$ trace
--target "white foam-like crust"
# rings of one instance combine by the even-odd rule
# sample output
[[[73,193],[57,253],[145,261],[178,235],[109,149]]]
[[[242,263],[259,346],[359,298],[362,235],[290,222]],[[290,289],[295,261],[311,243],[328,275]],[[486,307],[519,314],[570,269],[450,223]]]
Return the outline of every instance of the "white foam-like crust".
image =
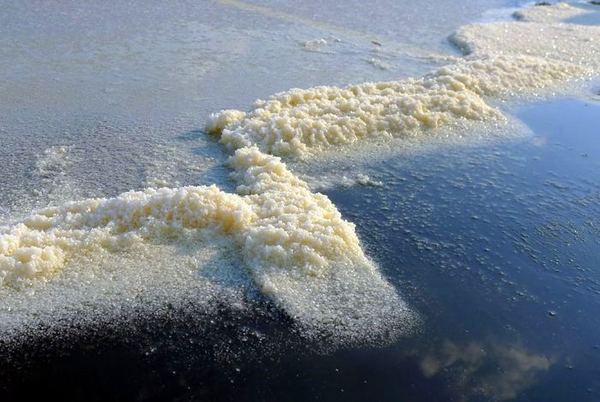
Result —
[[[191,229],[210,229],[230,237],[240,250],[245,265],[258,288],[305,327],[330,333],[345,333],[344,337],[375,336],[386,328],[397,327],[400,319],[404,319],[404,329],[410,327],[408,310],[395,291],[381,276],[373,264],[363,253],[353,224],[345,220],[328,198],[321,194],[311,192],[306,184],[291,173],[277,157],[267,155],[254,147],[238,149],[230,160],[238,187],[238,194],[226,193],[214,186],[151,189],[126,193],[111,199],[91,199],[40,210],[21,223],[7,229],[0,237],[0,277],[4,286],[21,289],[41,281],[50,280],[79,256],[109,250],[122,250],[157,239],[170,239],[180,237]]]
[[[218,305],[226,305],[233,310],[242,312],[246,309],[245,294],[253,289],[251,281],[240,267],[239,254],[230,238],[211,230],[185,229],[176,237],[136,242],[118,252],[100,247],[73,256],[63,269],[46,278],[16,289],[8,286],[0,287],[0,339],[4,345],[17,344],[28,339],[38,340],[40,336],[48,340],[54,335],[61,337],[68,336],[69,328],[83,328],[87,331],[111,328],[122,329],[129,322],[155,317],[162,318],[174,309],[211,315]]]
[[[466,120],[477,121],[503,120],[503,113],[486,103],[485,97],[508,95],[519,92],[536,90],[588,74],[588,69],[571,63],[526,56],[512,56],[498,55],[463,61],[443,68],[420,79],[412,79],[392,82],[368,83],[343,88],[322,86],[304,90],[296,89],[277,94],[265,101],[257,101],[253,110],[246,114],[227,111],[213,115],[207,129],[220,136],[221,142],[231,149],[257,144],[264,152],[278,155],[302,157],[315,154],[328,148],[372,138],[390,138],[424,134],[428,130],[450,125]],[[225,126],[220,123],[225,120],[231,122]]]
[[[235,171],[234,177],[239,184],[238,193],[247,195],[258,218],[243,238],[243,258],[250,267],[254,278],[263,292],[279,302],[290,315],[314,330],[327,332],[358,339],[378,336],[387,331],[409,330],[411,326],[412,314],[393,288],[380,274],[372,262],[364,255],[353,224],[344,220],[336,208],[326,196],[311,192],[306,184],[290,172],[278,158],[266,155],[254,147],[238,149],[230,162]]]
[[[117,256],[129,250],[148,251],[150,265],[157,256],[149,252],[157,244],[177,242],[195,232],[215,233],[237,252],[253,283],[306,329],[346,339],[380,338],[382,334],[410,329],[415,317],[363,252],[353,224],[344,220],[328,198],[312,191],[273,154],[303,156],[371,138],[419,136],[437,128],[467,121],[503,121],[503,114],[488,103],[488,98],[504,97],[548,87],[588,74],[598,67],[586,58],[597,54],[597,36],[593,36],[586,47],[586,35],[597,31],[556,22],[555,14],[540,23],[540,15],[524,17],[533,21],[464,26],[453,39],[472,55],[420,79],[356,85],[345,88],[319,87],[305,90],[293,89],[259,102],[247,113],[228,109],[211,117],[207,129],[221,136],[221,141],[235,152],[229,161],[238,192],[227,193],[214,186],[196,186],[127,192],[115,198],[83,200],[37,211],[20,223],[0,228],[0,312],[3,318],[10,318],[14,300],[20,300],[21,311],[46,305],[50,319],[54,316],[53,304],[63,294],[86,300],[83,294],[97,280],[99,286],[115,287],[103,277],[104,269],[78,290],[78,278],[85,278],[86,264],[105,266],[107,256]],[[179,286],[193,278],[193,268],[189,273],[173,276],[172,286]],[[179,259],[179,253],[168,248],[163,255]],[[129,289],[126,285],[121,296],[127,304]],[[541,23],[553,40],[540,34]],[[160,273],[153,272],[153,281],[160,285]],[[173,264],[156,261],[161,270]],[[213,289],[210,280],[200,289]],[[191,242],[202,249],[204,242]]]
[[[584,12],[580,9],[562,4],[556,6],[532,7],[519,14],[524,21],[498,22],[468,25],[460,29],[451,39],[470,56],[419,79],[353,85],[345,88],[326,86],[304,89],[294,89],[274,95],[266,100],[258,100],[248,113],[228,110],[212,115],[207,126],[208,131],[219,136],[222,143],[231,150],[255,144],[264,152],[284,156],[306,157],[317,154],[327,149],[374,138],[393,138],[428,134],[432,129],[468,121],[486,121],[503,120],[502,113],[488,104],[490,98],[527,94],[546,88],[552,88],[567,81],[592,75],[600,68],[600,28],[595,26],[568,24],[559,21]]]
[[[7,229],[0,237],[0,280],[3,285],[17,287],[36,279],[46,279],[63,268],[74,255],[93,252],[95,248],[119,249],[150,236],[164,234],[183,228],[202,228],[218,226],[225,232],[249,217],[250,211],[237,201],[237,196],[221,192],[216,186],[205,187],[191,187],[176,189],[148,189],[142,192],[128,192],[111,199],[92,199],[68,203],[62,206],[43,209],[32,215],[23,222]]]

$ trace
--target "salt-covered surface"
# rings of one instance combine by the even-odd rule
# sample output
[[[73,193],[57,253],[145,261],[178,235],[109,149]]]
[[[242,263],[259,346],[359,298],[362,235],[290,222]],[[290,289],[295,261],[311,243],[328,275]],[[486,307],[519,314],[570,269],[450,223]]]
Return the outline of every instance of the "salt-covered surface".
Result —
[[[467,53],[476,56],[503,53],[501,54],[527,55],[541,57],[547,60],[558,60],[589,67],[597,72],[600,67],[600,27],[596,25],[586,25],[568,22],[575,17],[582,17],[597,18],[598,13],[597,9],[560,3],[552,6],[534,6],[515,12],[519,20],[515,22],[496,22],[484,24],[474,24],[463,27],[452,37],[453,41]]]
[[[374,264],[364,255],[353,225],[343,219],[333,204],[324,195],[312,193],[306,184],[290,172],[278,158],[265,154],[254,148],[240,148],[229,161],[234,170],[234,179],[238,183],[237,194],[226,193],[214,186],[149,189],[139,192],[129,192],[110,199],[91,199],[40,210],[19,224],[5,228],[0,238],[0,276],[3,285],[15,292],[24,292],[50,280],[62,271],[79,267],[80,256],[122,251],[141,246],[152,247],[154,242],[184,238],[192,230],[211,230],[230,239],[238,248],[245,266],[262,294],[272,299],[305,328],[327,333],[345,339],[376,339],[394,328],[398,331],[410,329],[413,324],[410,312],[391,285],[382,278]]]
[[[353,224],[346,220],[326,196],[314,192],[276,156],[318,157],[322,152],[370,139],[424,138],[444,127],[461,127],[465,122],[503,124],[506,118],[497,101],[556,88],[597,73],[597,26],[567,25],[561,19],[576,15],[567,5],[549,6],[547,13],[522,11],[519,21],[476,24],[460,28],[453,39],[469,56],[441,58],[411,45],[396,45],[392,50],[409,57],[453,62],[419,78],[358,84],[345,87],[327,86],[287,90],[257,103],[249,112],[230,109],[212,115],[207,126],[233,154],[228,162],[236,189],[228,192],[228,184],[179,186],[161,163],[144,165],[145,179],[153,187],[109,197],[89,198],[68,202],[52,197],[55,205],[8,219],[0,234],[1,310],[13,335],[43,301],[65,312],[65,294],[82,301],[84,293],[92,291],[97,296],[114,287],[119,289],[115,298],[106,298],[113,304],[128,305],[134,286],[113,285],[101,274],[89,276],[84,287],[73,279],[106,264],[106,260],[135,251],[149,264],[154,264],[154,247],[163,247],[165,259],[157,258],[156,267],[179,266],[178,261],[188,268],[176,274],[166,268],[164,282],[155,270],[141,286],[151,296],[165,281],[174,290],[169,297],[204,291],[216,298],[234,288],[235,300],[242,300],[250,289],[256,289],[288,314],[303,330],[341,340],[376,340],[404,333],[413,328],[417,318],[364,252]],[[72,186],[63,173],[73,168],[78,148],[70,146],[49,147],[35,164],[40,183],[50,177]],[[237,269],[233,283],[203,277],[196,288],[189,266],[198,263],[198,273],[203,273],[205,257],[199,250],[214,248],[211,232],[233,257],[223,256],[225,277]],[[288,23],[296,23],[343,34],[349,30],[324,24],[311,24],[305,19],[232,0],[223,5]],[[347,33],[354,42],[346,48],[342,41],[308,38],[303,45],[307,50],[318,50],[329,43],[342,43],[340,50],[364,45],[369,36],[357,30]],[[378,40],[369,40],[374,53],[387,59],[393,58]],[[132,264],[138,269],[117,277],[127,282],[143,271],[142,264]],[[47,313],[34,319],[52,324],[53,310],[39,310]],[[73,316],[87,313],[85,302],[72,309]],[[359,173],[354,182],[379,185]],[[159,152],[185,157],[168,147],[159,147]],[[189,258],[185,252],[192,244],[199,254]],[[103,298],[94,296],[92,305],[103,305]],[[21,314],[11,313],[17,304]],[[364,61],[365,51],[359,51],[360,60]],[[186,239],[188,247],[177,248]],[[209,63],[205,75],[215,66]],[[102,289],[93,287],[96,280]]]
[[[219,136],[222,143],[231,149],[256,144],[265,152],[300,157],[312,155],[328,148],[354,143],[365,139],[402,137],[426,134],[432,129],[468,120],[489,122],[502,119],[502,113],[487,103],[488,98],[522,95],[548,88],[553,88],[570,80],[591,76],[600,66],[600,27],[568,24],[561,21],[573,16],[590,12],[563,4],[553,6],[536,6],[520,12],[521,20],[509,22],[492,22],[468,25],[460,29],[451,39],[470,57],[442,68],[420,79],[361,84],[343,88],[327,86],[316,87],[304,90],[295,89],[277,94],[264,101],[256,101],[252,110],[247,113],[235,110],[226,110],[212,116],[207,129]]]

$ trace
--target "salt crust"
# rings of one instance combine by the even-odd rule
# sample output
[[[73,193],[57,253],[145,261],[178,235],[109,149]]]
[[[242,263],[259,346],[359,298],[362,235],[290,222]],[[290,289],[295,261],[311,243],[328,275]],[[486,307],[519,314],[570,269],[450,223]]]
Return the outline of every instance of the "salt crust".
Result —
[[[450,39],[469,56],[421,78],[390,82],[368,83],[346,87],[321,86],[307,89],[294,89],[276,94],[265,100],[257,100],[250,111],[226,110],[212,115],[207,126],[208,131],[220,137],[220,141],[231,150],[256,144],[263,152],[282,156],[303,158],[316,155],[324,150],[373,138],[387,138],[426,135],[433,129],[455,125],[465,121],[485,121],[504,120],[501,111],[491,106],[489,100],[531,93],[556,86],[569,81],[592,76],[600,67],[600,26],[567,24],[559,21],[589,12],[563,3],[554,6],[532,7],[517,13],[521,21],[475,24],[464,26]]]
[[[434,129],[464,121],[503,121],[503,114],[488,103],[488,99],[506,97],[550,87],[592,74],[598,67],[598,27],[573,25],[558,22],[561,16],[571,17],[574,12],[569,6],[558,5],[522,11],[519,22],[476,24],[461,28],[452,39],[470,56],[421,78],[381,83],[368,83],[342,88],[324,86],[304,90],[293,89],[256,103],[250,112],[228,110],[212,115],[207,127],[234,153],[229,161],[237,187],[236,193],[227,193],[214,186],[193,186],[128,192],[114,198],[89,199],[39,210],[17,224],[0,228],[0,283],[4,293],[35,289],[41,291],[65,270],[72,269],[80,257],[151,245],[158,239],[176,239],[187,231],[210,229],[229,239],[237,249],[255,285],[301,325],[316,331],[358,338],[408,329],[414,322],[414,315],[363,252],[353,224],[345,220],[326,196],[313,192],[274,155],[301,157],[318,155],[320,151],[374,137],[396,137],[424,135]]]

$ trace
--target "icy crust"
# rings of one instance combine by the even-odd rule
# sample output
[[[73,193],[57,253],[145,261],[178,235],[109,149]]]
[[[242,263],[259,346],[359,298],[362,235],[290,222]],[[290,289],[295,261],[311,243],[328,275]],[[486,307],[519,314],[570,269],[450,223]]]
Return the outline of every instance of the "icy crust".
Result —
[[[387,138],[425,135],[433,129],[469,121],[491,122],[503,119],[502,113],[488,104],[490,98],[512,96],[552,87],[570,80],[593,75],[600,67],[600,30],[599,26],[566,24],[560,20],[584,13],[580,8],[560,4],[555,6],[531,7],[518,14],[523,21],[489,23],[468,25],[462,28],[452,37],[452,41],[470,56],[419,79],[353,85],[345,88],[324,86],[306,89],[294,89],[274,95],[266,100],[258,100],[249,112],[226,110],[212,115],[207,126],[208,131],[220,137],[220,141],[231,150],[256,144],[263,152],[283,156],[304,157],[317,154],[321,151],[371,138]]]
[[[103,250],[120,250],[155,239],[176,239],[190,229],[209,229],[228,236],[239,249],[250,275],[261,292],[273,300],[306,328],[353,338],[371,337],[395,327],[409,329],[410,313],[391,285],[384,280],[363,252],[353,224],[345,220],[325,195],[311,192],[306,184],[291,173],[277,157],[266,155],[254,147],[239,149],[229,160],[240,194],[225,193],[214,186],[150,189],[139,192],[128,192],[114,198],[85,200],[39,211],[20,224],[4,229],[0,237],[0,276],[3,286],[22,288],[48,279],[67,267],[73,259]]]

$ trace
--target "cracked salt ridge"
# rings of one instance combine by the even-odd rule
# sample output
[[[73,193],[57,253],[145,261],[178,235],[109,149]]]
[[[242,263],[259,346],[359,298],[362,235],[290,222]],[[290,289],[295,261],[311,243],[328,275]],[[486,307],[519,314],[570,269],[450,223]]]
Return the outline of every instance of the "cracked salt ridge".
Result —
[[[569,6],[562,5],[532,8],[521,11],[522,16],[535,15],[535,22],[520,21],[474,24],[463,27],[450,39],[469,56],[419,79],[353,85],[345,88],[322,86],[306,89],[294,89],[274,95],[265,101],[257,99],[253,109],[246,113],[238,110],[225,110],[212,115],[207,127],[210,132],[219,136],[221,142],[230,149],[253,145],[270,154],[303,158],[313,156],[328,149],[376,138],[386,139],[425,135],[438,128],[459,125],[464,121],[485,122],[504,121],[503,114],[487,102],[495,100],[525,95],[559,87],[571,81],[592,77],[600,68],[600,27],[558,23],[555,13],[569,19],[574,13]],[[545,20],[534,11],[539,8],[554,10]]]

